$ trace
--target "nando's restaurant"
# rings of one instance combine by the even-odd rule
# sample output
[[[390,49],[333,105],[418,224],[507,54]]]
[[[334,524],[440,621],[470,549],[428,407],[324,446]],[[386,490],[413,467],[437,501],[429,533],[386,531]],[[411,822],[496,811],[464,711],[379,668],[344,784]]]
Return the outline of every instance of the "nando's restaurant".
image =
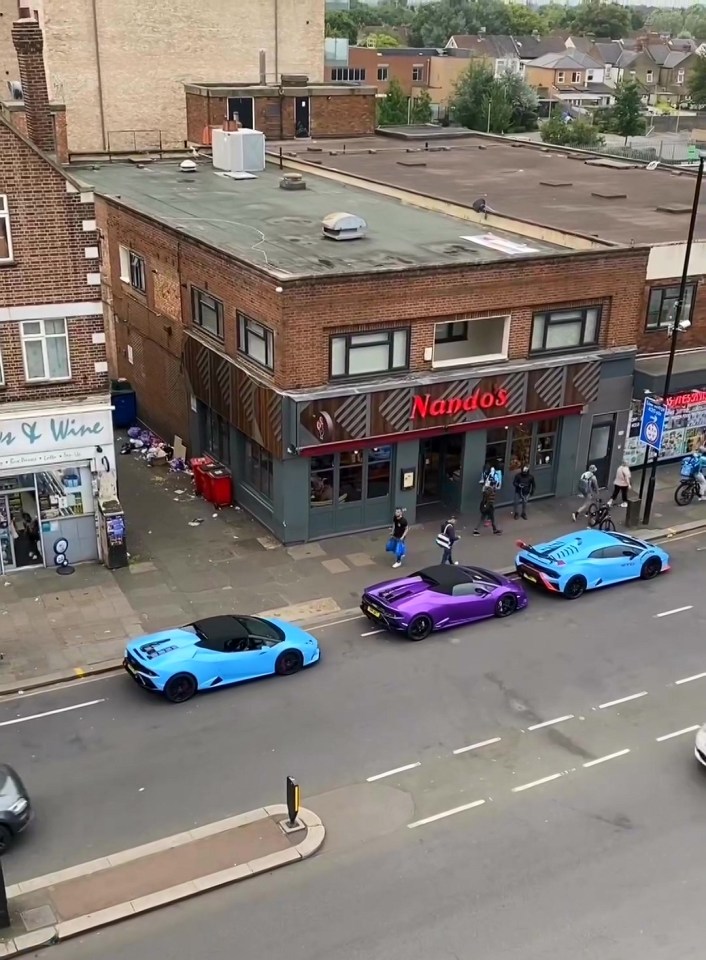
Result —
[[[529,464],[536,480],[538,497],[575,493],[578,473],[595,461],[603,485],[610,482],[621,456],[629,418],[632,391],[633,353],[620,353],[557,362],[534,367],[506,365],[499,373],[460,379],[415,378],[385,389],[369,388],[299,399],[296,404],[296,456],[307,485],[308,508],[288,521],[289,533],[296,522],[299,539],[314,539],[335,533],[379,527],[388,522],[396,505],[405,508],[410,522],[434,516],[441,510],[452,510],[475,516],[478,507],[481,472],[486,461],[499,462],[505,475],[498,505],[512,501],[512,476],[524,464]]]
[[[635,351],[619,349],[533,362],[509,363],[451,380],[433,372],[389,381],[328,385],[316,391],[283,393],[255,380],[229,360],[193,342],[185,360],[193,398],[192,449],[208,450],[232,469],[237,503],[251,512],[284,543],[299,543],[341,533],[380,528],[389,523],[396,506],[405,508],[410,522],[433,518],[448,510],[475,517],[478,508],[481,473],[485,462],[499,463],[505,476],[498,505],[512,501],[512,475],[528,463],[536,479],[538,497],[565,496],[576,492],[578,476],[590,462],[597,464],[602,485],[608,485],[621,458],[629,427]]]

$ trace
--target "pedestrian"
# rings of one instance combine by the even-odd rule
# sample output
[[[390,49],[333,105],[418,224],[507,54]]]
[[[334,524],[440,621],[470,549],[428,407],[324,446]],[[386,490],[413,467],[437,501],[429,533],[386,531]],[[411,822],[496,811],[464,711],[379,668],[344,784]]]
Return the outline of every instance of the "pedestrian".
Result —
[[[452,516],[445,522],[441,524],[440,533],[437,535],[436,542],[442,549],[441,565],[445,564],[458,565],[458,562],[453,560],[453,549],[455,544],[460,538],[456,531],[456,518]]]
[[[628,501],[628,492],[631,486],[631,471],[624,459],[617,469],[612,493],[607,505],[610,506],[617,500],[619,494],[622,498],[621,507],[626,508]]]
[[[597,478],[597,468],[593,463],[580,475],[578,486],[579,495],[585,499],[584,504],[577,510],[572,513],[572,521],[576,521],[578,516],[584,514],[597,501],[599,490]]]
[[[706,501],[706,476],[704,471],[706,470],[706,446],[700,446],[698,453],[698,462],[694,471],[693,476],[697,480],[699,487],[699,501]]]
[[[535,479],[530,471],[529,465],[525,464],[515,476],[513,480],[514,493],[513,510],[513,515],[514,519],[518,519],[518,508],[521,508],[521,515],[523,519],[527,519],[526,511],[528,500],[534,495],[535,487]]]
[[[393,568],[399,568],[406,553],[406,544],[405,542],[408,531],[408,522],[401,508],[397,508],[394,513],[391,529],[391,535],[386,548],[387,552],[394,552],[395,560],[393,564]]]
[[[499,535],[502,531],[495,525],[495,503],[496,487],[492,482],[488,482],[483,489],[480,503],[479,514],[479,519],[477,524],[473,531],[473,536],[480,536],[480,525],[491,525],[494,534]]]
[[[502,462],[498,458],[493,465],[489,460],[485,465],[481,475],[480,483],[483,488],[490,485],[497,490],[502,486],[503,475],[502,470]]]

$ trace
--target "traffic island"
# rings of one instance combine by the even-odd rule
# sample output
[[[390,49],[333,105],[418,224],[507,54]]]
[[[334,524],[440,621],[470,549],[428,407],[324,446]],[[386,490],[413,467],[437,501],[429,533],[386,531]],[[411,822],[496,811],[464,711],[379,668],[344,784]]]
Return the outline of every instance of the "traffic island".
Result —
[[[303,808],[296,811],[296,830],[286,828],[292,818],[285,804],[259,809],[21,883],[7,888],[11,926],[0,933],[0,957],[17,956],[185,899],[306,859],[318,851],[324,842],[325,830],[319,816]]]

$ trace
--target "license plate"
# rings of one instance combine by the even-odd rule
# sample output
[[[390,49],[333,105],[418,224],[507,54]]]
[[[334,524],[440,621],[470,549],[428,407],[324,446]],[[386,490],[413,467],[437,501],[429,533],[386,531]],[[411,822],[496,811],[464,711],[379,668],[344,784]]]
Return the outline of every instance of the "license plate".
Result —
[[[379,619],[382,615],[376,610],[371,607],[367,607],[367,612],[371,615]]]
[[[523,572],[523,576],[525,579],[534,583],[537,583],[537,578],[529,574]]]

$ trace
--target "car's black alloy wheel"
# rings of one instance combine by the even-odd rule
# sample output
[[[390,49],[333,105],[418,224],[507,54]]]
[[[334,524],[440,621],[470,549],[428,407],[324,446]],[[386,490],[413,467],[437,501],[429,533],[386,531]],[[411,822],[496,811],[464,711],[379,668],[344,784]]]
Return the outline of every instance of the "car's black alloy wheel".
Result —
[[[12,833],[8,828],[3,825],[0,825],[0,855],[5,854],[12,844],[14,838]]]
[[[586,589],[587,584],[585,579],[581,576],[573,576],[567,583],[564,589],[564,596],[568,599],[577,599],[582,596]]]
[[[173,703],[182,703],[190,699],[197,691],[198,687],[196,679],[190,674],[186,673],[181,673],[173,676],[166,682],[164,689],[164,695],[166,699]]]
[[[513,594],[506,594],[501,597],[498,600],[495,607],[495,616],[501,618],[509,616],[517,610],[518,604],[517,597]]]
[[[303,665],[303,658],[300,652],[296,650],[286,650],[278,656],[275,667],[275,671],[278,675],[285,676],[291,675],[299,671]]]
[[[407,629],[407,635],[410,640],[415,641],[420,641],[426,638],[432,632],[433,624],[432,618],[425,614],[414,617]]]
[[[653,579],[661,573],[662,565],[658,557],[652,557],[645,561],[642,566],[640,575],[642,579],[647,580]]]

